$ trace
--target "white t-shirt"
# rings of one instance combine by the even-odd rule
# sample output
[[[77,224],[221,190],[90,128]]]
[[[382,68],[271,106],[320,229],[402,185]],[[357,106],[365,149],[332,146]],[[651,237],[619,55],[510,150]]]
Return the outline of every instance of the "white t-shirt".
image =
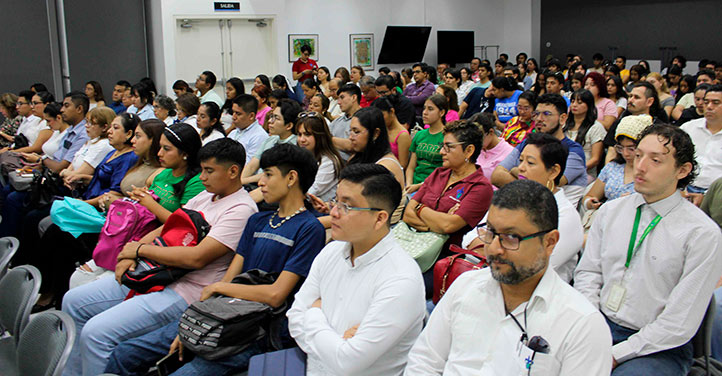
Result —
[[[321,159],[313,185],[309,188],[308,193],[316,196],[325,202],[326,202],[334,198],[338,181],[336,174],[334,163],[331,159],[324,155]]]
[[[31,116],[24,118],[21,124],[18,129],[17,134],[22,134],[27,137],[30,145],[34,144],[37,139],[38,135],[41,130],[50,129],[46,121],[36,116],[32,115]]]
[[[208,143],[212,141],[220,139],[226,137],[223,133],[219,131],[214,129],[209,136],[204,139],[202,139],[202,146],[204,146]]]
[[[43,154],[52,157],[55,153],[60,147],[61,140],[67,131],[67,129],[62,132],[57,131],[53,131],[51,136],[41,147]]]
[[[109,143],[107,138],[102,139],[96,138],[95,139],[87,141],[76,153],[71,164],[74,170],[78,169],[86,162],[94,168],[96,168],[106,155],[114,149]]]

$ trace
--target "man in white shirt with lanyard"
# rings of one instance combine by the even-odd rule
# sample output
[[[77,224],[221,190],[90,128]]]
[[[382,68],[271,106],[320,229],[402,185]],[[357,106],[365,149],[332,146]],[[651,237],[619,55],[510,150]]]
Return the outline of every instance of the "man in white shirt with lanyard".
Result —
[[[690,340],[696,332],[704,315],[722,268],[722,237],[719,227],[699,209],[683,198],[680,192],[695,176],[694,146],[689,136],[679,128],[669,125],[653,125],[644,130],[639,138],[634,165],[634,185],[637,193],[609,202],[601,207],[589,232],[583,256],[575,272],[575,288],[606,316],[613,339],[614,375],[686,375],[691,364],[693,352]]]
[[[549,265],[549,258],[559,239],[557,203],[552,192],[541,184],[528,180],[517,180],[502,187],[494,194],[486,222],[477,227],[489,267],[464,273],[457,278],[435,308],[426,327],[410,352],[405,375],[609,375],[611,368],[611,336],[601,314],[578,292],[561,279]]]
[[[327,245],[314,260],[306,280],[295,297],[294,303],[288,312],[289,330],[301,349],[308,354],[307,375],[399,375],[403,372],[408,353],[422,329],[425,314],[424,285],[418,265],[398,244],[389,230],[389,218],[401,200],[401,187],[390,172],[385,167],[375,164],[357,164],[346,167],[341,173],[337,193],[337,201],[330,212],[333,238],[337,240]]]

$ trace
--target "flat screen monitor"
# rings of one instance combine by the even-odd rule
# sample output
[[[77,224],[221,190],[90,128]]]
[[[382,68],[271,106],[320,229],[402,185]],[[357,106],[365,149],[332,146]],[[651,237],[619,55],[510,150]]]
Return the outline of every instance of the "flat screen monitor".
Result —
[[[422,61],[424,56],[431,29],[431,26],[387,26],[378,60],[378,64],[402,64]]]
[[[437,50],[439,63],[448,63],[453,64],[463,62],[469,62],[474,56],[474,31],[437,31],[437,41],[438,45]]]

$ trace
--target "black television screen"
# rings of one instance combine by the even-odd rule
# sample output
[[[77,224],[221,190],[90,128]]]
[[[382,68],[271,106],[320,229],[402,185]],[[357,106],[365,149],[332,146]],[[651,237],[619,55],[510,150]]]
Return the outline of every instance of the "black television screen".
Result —
[[[417,62],[422,61],[425,53],[426,47],[431,30],[431,26],[387,26],[378,60],[378,64],[399,64]]]
[[[469,62],[474,56],[474,31],[437,31],[437,43],[438,63],[449,63],[451,64],[463,62]]]

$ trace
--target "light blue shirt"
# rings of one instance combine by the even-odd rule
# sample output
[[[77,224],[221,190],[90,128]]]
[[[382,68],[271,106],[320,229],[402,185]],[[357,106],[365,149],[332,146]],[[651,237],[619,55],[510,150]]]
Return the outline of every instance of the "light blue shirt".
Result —
[[[153,108],[151,104],[146,104],[143,108],[137,111],[137,116],[142,120],[140,121],[156,118],[154,112],[153,113]]]
[[[202,96],[199,97],[201,103],[212,102],[218,104],[219,108],[222,108],[224,104],[224,100],[220,97],[221,96],[211,89]]]
[[[255,122],[243,130],[236,128],[228,134],[228,137],[242,144],[246,153],[246,163],[248,163],[256,154],[263,143],[269,136],[259,123],[256,120]]]
[[[57,161],[62,161],[64,160],[72,163],[72,161],[77,151],[80,150],[85,143],[89,138],[86,131],[86,120],[84,119],[76,125],[68,128],[60,142],[60,148],[53,154],[52,158]]]

